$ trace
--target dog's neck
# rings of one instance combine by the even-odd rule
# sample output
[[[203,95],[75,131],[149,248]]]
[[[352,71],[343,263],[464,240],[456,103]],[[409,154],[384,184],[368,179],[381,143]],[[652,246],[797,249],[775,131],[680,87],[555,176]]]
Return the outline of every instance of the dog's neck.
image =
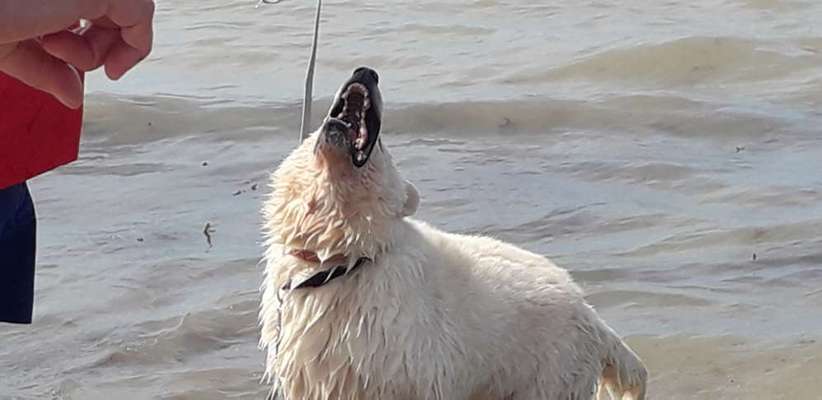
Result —
[[[373,169],[374,165],[365,166],[363,172],[342,178],[335,175],[335,171],[318,167],[312,154],[309,161],[296,156],[294,162],[286,162],[277,173],[272,197],[265,210],[269,232],[274,241],[289,249],[308,249],[316,253],[317,257],[325,261],[339,254],[372,257],[383,248],[397,210],[402,204],[396,198],[403,194],[402,188],[391,188],[383,184],[383,176],[375,171],[368,173],[365,169]]]
[[[273,191],[264,208],[268,243],[280,250],[272,252],[272,257],[281,257],[284,253],[294,256],[281,281],[281,285],[295,276],[305,277],[319,270],[328,270],[328,265],[344,265],[350,268],[360,256],[374,260],[395,245],[396,230],[403,218],[413,214],[419,203],[419,195],[414,187],[400,176],[389,155],[381,145],[375,149],[368,163],[359,169],[340,164],[331,165],[313,150],[318,136],[314,135],[307,140],[282,163],[273,176]]]
[[[326,260],[321,260],[317,253],[313,251],[304,249],[297,250],[291,250],[290,255],[294,257],[302,260],[309,263],[318,263],[325,262],[335,264],[340,264],[345,263],[348,259],[348,257],[342,254],[335,255],[330,258]]]
[[[290,281],[285,284],[282,289],[285,290],[294,290],[314,288],[318,288],[323,286],[338,278],[346,276],[354,272],[360,268],[366,263],[370,261],[370,259],[366,257],[360,257],[353,265],[341,264],[335,265],[329,269],[318,272],[307,279],[293,286]]]

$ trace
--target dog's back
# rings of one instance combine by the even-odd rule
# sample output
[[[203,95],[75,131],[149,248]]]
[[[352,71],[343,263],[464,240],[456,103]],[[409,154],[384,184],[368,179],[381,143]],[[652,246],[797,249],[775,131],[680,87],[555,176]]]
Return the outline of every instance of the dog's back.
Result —
[[[500,395],[513,395],[512,399],[591,399],[598,386],[602,394],[606,389],[618,400],[644,400],[647,371],[636,355],[584,300],[583,294],[567,271],[554,265],[550,260],[507,243],[486,237],[444,233],[424,223],[412,222],[420,237],[430,242],[426,273],[437,293],[445,293],[440,299],[453,320],[468,325],[454,329],[464,329],[466,346],[483,354],[483,362],[463,367],[476,369],[478,365],[489,365],[490,383]],[[530,393],[523,393],[521,385],[534,386]]]

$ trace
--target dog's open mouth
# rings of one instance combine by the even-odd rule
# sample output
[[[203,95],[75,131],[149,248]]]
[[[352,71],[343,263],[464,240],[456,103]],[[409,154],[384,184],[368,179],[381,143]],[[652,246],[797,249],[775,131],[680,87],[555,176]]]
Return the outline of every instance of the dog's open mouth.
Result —
[[[340,97],[344,103],[343,110],[337,115],[332,117],[342,120],[346,125],[348,129],[349,140],[351,140],[354,162],[364,163],[366,160],[366,155],[365,148],[368,141],[369,134],[366,119],[366,114],[370,107],[369,93],[366,87],[360,83],[352,83]]]
[[[378,76],[376,72],[366,67],[362,67],[355,70],[351,78],[342,86],[332,106],[324,126],[325,134],[335,137],[326,139],[341,146],[348,146],[354,166],[359,168],[366,164],[376,143],[380,132],[381,118],[381,98],[378,86]]]

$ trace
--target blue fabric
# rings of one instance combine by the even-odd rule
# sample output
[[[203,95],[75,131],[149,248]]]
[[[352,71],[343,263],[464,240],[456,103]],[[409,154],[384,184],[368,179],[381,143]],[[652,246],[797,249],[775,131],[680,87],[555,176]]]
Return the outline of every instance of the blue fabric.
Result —
[[[32,200],[27,185],[23,183],[4,189],[0,189],[0,322],[20,323],[25,324],[31,323],[33,306],[36,235],[36,219]]]

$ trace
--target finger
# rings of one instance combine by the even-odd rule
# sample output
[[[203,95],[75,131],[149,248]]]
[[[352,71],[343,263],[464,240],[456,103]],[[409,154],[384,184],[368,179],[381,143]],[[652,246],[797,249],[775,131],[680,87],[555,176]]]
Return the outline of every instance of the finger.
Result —
[[[93,26],[82,35],[79,35],[66,31],[44,37],[42,41],[43,48],[50,54],[66,62],[83,71],[90,71],[99,68],[105,61],[110,49],[119,39],[119,32]]]
[[[150,25],[154,15],[155,9],[155,5],[153,0],[109,0],[108,12],[104,16],[120,27],[131,27],[141,25]]]
[[[3,22],[0,26],[0,43],[11,43],[61,31],[74,24],[82,18],[97,19],[104,15],[108,8],[109,1],[129,2],[126,0],[62,0],[58,1],[0,1],[0,13]]]
[[[119,41],[109,52],[105,62],[105,70],[108,77],[113,80],[119,80],[123,76],[138,63],[145,58],[144,52],[136,49],[128,45],[123,41]]]
[[[153,25],[151,19],[139,24],[131,26],[122,27],[121,32],[122,38],[125,43],[143,53],[144,57],[148,55],[152,49],[153,37]]]
[[[152,47],[153,35],[152,23],[155,10],[155,6],[153,0],[111,0],[112,2],[109,11],[106,16],[109,20],[121,28],[123,41],[130,46],[142,52],[144,57],[148,55]]]
[[[0,59],[0,70],[30,86],[53,95],[66,106],[72,108],[77,108],[82,105],[83,97],[83,85],[79,73],[73,68],[61,60],[52,56],[45,51],[34,41],[19,42],[15,49]]]
[[[151,50],[153,41],[153,28],[152,24],[155,8],[153,0],[111,0],[112,4],[106,18],[120,27],[121,41],[112,48],[105,62],[106,72],[110,79],[118,80],[138,63],[148,56]]]
[[[105,15],[104,17],[96,19],[90,22],[94,26],[95,26],[112,29],[119,29],[120,27],[109,18]]]

